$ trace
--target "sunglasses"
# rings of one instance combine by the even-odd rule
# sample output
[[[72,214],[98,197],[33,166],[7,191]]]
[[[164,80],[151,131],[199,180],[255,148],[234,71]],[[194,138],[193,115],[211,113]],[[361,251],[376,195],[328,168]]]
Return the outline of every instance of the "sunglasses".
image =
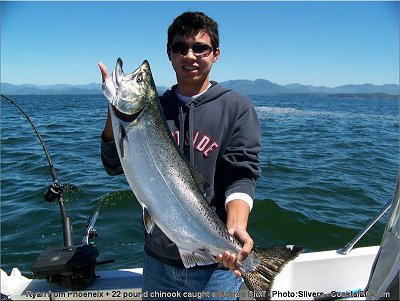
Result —
[[[194,55],[198,58],[205,57],[209,56],[212,51],[213,51],[213,47],[209,46],[210,45],[200,43],[196,43],[190,46],[182,42],[177,42],[171,45],[171,51],[173,54],[185,56],[188,52],[190,48],[191,49]]]

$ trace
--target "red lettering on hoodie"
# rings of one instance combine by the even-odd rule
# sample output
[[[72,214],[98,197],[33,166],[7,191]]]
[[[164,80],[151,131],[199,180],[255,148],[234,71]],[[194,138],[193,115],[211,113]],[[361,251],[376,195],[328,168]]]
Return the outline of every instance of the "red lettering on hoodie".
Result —
[[[193,140],[193,145],[195,144],[197,139],[199,135],[199,131],[197,129],[194,133]],[[186,132],[185,145],[186,146],[190,145],[189,144],[189,132]]]
[[[215,149],[218,149],[219,148],[219,144],[217,142],[213,141],[209,147],[203,152],[203,155],[205,158],[209,156],[208,155]]]
[[[193,140],[193,145],[194,149],[202,153],[204,158],[207,158],[210,154],[210,153],[219,148],[219,143],[214,140],[211,138],[206,134],[203,134],[200,139],[199,137],[200,135],[198,130],[197,129],[194,133]],[[173,132],[172,133],[172,134],[176,141],[179,147],[179,131],[177,130]],[[187,132],[186,135],[184,142],[184,145],[187,146],[189,145],[189,132]]]
[[[177,130],[172,132],[171,133],[175,140],[178,146],[179,146],[179,141],[180,143],[179,138],[179,131]]]
[[[201,152],[203,152],[206,147],[210,141],[211,140],[208,136],[204,134],[200,140],[197,145],[194,146],[195,149]]]

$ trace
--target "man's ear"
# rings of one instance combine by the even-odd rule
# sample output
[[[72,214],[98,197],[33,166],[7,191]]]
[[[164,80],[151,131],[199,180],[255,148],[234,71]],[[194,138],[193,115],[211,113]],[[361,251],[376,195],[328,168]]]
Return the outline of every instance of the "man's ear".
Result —
[[[169,60],[171,61],[171,51],[169,50],[167,50],[167,55]]]
[[[220,48],[216,48],[213,53],[214,55],[213,63],[217,63],[216,62],[218,59],[220,55]]]

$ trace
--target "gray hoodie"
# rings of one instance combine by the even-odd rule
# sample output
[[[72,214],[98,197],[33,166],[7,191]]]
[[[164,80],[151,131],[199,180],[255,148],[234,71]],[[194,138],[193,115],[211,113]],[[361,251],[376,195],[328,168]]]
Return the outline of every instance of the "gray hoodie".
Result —
[[[170,130],[182,152],[199,173],[203,175],[210,185],[210,189],[207,193],[209,202],[221,220],[226,224],[225,198],[233,193],[245,193],[254,199],[255,182],[260,175],[259,163],[260,141],[260,127],[258,118],[251,101],[247,98],[212,81],[211,87],[187,106],[180,101],[175,93],[176,85],[166,92],[159,99]],[[156,225],[150,235],[145,231],[145,250],[153,256],[166,263],[175,265],[183,266],[179,253],[176,247]],[[102,140],[101,147],[101,156],[103,164],[108,174],[114,175],[123,173],[115,145],[115,143],[107,143]]]

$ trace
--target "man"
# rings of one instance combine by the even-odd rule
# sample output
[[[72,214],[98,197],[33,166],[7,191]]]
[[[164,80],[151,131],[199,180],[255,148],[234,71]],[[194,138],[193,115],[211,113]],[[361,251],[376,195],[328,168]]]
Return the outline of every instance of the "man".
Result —
[[[258,118],[250,100],[209,80],[209,73],[220,56],[218,26],[216,22],[201,12],[186,12],[176,18],[168,29],[167,55],[176,74],[177,84],[160,97],[160,102],[169,127],[181,151],[190,162],[205,178],[212,188],[208,193],[208,200],[218,216],[227,226],[229,232],[243,243],[243,248],[237,255],[227,252],[216,257],[219,264],[185,269],[176,247],[157,226],[150,235],[145,232],[145,252],[143,271],[143,292],[179,292],[178,296],[188,296],[188,293],[203,293],[202,297],[213,299],[222,299],[221,291],[229,299],[239,290],[241,283],[240,273],[236,267],[236,260],[244,259],[250,252],[253,246],[253,241],[246,230],[249,216],[253,203],[255,183],[260,174],[258,157],[260,149],[260,128]],[[101,152],[103,165],[110,175],[123,173],[116,149],[109,114],[102,136]],[[108,76],[106,67],[99,63],[104,81]]]

